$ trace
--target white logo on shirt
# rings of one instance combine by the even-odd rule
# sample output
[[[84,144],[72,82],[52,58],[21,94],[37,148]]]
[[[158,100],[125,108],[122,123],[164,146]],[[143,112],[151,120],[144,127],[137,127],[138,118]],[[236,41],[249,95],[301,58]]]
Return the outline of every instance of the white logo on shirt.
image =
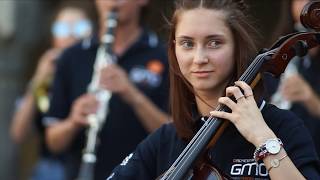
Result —
[[[248,175],[249,176],[255,173],[255,176],[259,176],[264,177],[268,176],[268,173],[264,164],[265,163],[261,163],[257,164],[256,162],[252,162],[250,163],[237,163],[232,165],[230,174],[233,175],[244,176]]]
[[[120,165],[123,166],[125,166],[131,158],[133,155],[133,153],[130,154],[124,159]]]

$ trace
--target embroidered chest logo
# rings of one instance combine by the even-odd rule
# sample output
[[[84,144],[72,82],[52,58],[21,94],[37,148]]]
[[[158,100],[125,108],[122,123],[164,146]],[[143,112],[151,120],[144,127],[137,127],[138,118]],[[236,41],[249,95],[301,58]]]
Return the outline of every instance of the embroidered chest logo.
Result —
[[[164,70],[164,65],[159,61],[161,60],[150,60],[145,67],[143,66],[137,66],[131,69],[129,73],[129,76],[133,83],[134,82],[135,83],[143,86],[155,88],[159,86],[162,80],[162,76],[161,75]]]
[[[230,171],[230,175],[234,177],[242,177],[246,176],[251,177],[266,177],[267,180],[268,174],[268,173],[264,163],[256,163],[254,159],[233,159],[232,165]]]

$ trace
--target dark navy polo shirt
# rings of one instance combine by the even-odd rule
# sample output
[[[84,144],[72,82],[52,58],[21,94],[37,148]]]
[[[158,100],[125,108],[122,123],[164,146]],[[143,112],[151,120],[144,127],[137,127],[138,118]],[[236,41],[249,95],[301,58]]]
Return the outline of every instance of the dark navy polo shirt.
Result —
[[[181,140],[177,135],[175,128],[172,123],[163,126],[147,138],[138,146],[136,150],[124,159],[113,171],[107,179],[122,179],[129,180],[148,179],[156,179],[169,168],[186,146],[188,144]],[[268,126],[272,129],[276,136],[282,140],[285,150],[292,161],[302,174],[308,179],[315,180],[320,179],[319,161],[314,148],[312,140],[302,121],[289,111],[281,110],[272,105],[266,105],[262,111],[263,116]],[[209,150],[211,162],[214,166],[223,171],[223,173],[229,176],[233,179],[269,179],[269,175],[263,162],[256,163],[253,157],[255,146],[247,141],[237,130],[234,125],[230,124],[225,130],[213,148]]]
[[[122,56],[118,57],[117,63],[127,72],[130,79],[137,87],[159,107],[167,113],[168,93],[168,70],[167,55],[165,47],[161,44],[155,34],[144,29],[137,42],[132,45]],[[53,87],[51,102],[49,112],[44,120],[48,124],[52,123],[56,120],[66,118],[70,112],[73,101],[78,97],[87,91],[87,87],[91,80],[97,51],[99,45],[96,37],[90,40],[86,40],[66,50],[58,61],[58,65]],[[117,94],[113,94],[109,104],[109,113],[104,125],[99,134],[99,145],[97,150],[96,179],[104,179],[111,171],[128,153],[133,151],[137,144],[147,136],[147,132],[139,121],[132,108],[121,99]],[[78,172],[79,165],[81,161],[81,153],[84,147],[85,139],[84,129],[75,139],[72,144],[67,153],[67,173],[70,173],[70,178],[74,179]]]

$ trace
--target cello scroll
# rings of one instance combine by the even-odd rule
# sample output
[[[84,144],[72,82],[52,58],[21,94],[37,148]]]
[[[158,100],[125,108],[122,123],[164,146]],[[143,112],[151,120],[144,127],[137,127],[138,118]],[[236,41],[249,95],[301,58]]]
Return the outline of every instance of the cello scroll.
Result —
[[[312,29],[316,31],[320,31],[320,1],[316,1],[314,2],[309,2],[303,9],[301,13],[300,19],[302,24],[307,28]]]

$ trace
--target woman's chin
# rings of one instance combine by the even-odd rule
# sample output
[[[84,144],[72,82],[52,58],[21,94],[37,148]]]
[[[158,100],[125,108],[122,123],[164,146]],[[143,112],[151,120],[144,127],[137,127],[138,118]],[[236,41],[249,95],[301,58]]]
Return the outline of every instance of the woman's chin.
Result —
[[[212,90],[213,88],[214,90],[214,86],[210,86],[207,82],[206,84],[197,84],[193,86],[195,91],[196,91],[207,92],[205,91],[211,92]]]

